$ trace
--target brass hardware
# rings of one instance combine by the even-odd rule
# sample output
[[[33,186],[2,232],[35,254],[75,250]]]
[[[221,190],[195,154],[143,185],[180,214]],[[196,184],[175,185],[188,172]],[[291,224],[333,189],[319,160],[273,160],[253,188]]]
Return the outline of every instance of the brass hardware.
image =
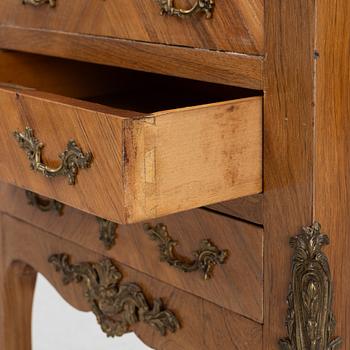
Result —
[[[31,191],[26,190],[25,193],[29,204],[34,206],[41,210],[41,211],[46,212],[53,210],[57,212],[60,216],[63,215],[64,204],[52,199],[42,197],[35,193]],[[99,238],[103,243],[106,249],[111,249],[115,243],[116,237],[116,231],[118,224],[108,220],[96,216],[97,221],[99,225]]]
[[[42,211],[47,212],[53,210],[57,212],[60,216],[63,215],[64,204],[52,199],[44,198],[33,192],[27,190],[25,193],[30,205],[32,205],[36,207]]]
[[[176,8],[175,4],[175,0],[157,0],[161,8],[161,15],[165,15],[181,17],[181,18],[195,14],[200,12],[204,12],[206,14],[206,18],[209,19],[212,17],[215,3],[214,0],[197,0],[191,8],[186,10],[182,9]]]
[[[224,263],[228,255],[228,250],[220,250],[212,243],[207,239],[201,241],[199,250],[194,252],[194,260],[189,261],[177,256],[175,251],[175,247],[178,243],[177,241],[173,240],[169,233],[166,225],[161,223],[153,227],[149,224],[145,224],[144,227],[145,232],[149,235],[152,240],[158,241],[159,245],[158,245],[160,252],[160,260],[165,261],[170,265],[184,272],[191,272],[199,270],[204,274],[204,279],[207,280],[212,277],[212,273],[215,265]]]
[[[292,262],[292,281],[289,288],[289,292],[287,300],[288,306],[288,312],[286,320],[286,325],[288,332],[288,337],[280,340],[280,350],[335,350],[342,342],[340,337],[331,339],[335,328],[335,322],[332,310],[332,288],[331,277],[328,260],[326,256],[321,250],[322,246],[329,244],[329,239],[327,235],[321,233],[320,228],[320,224],[316,222],[310,227],[304,227],[302,233],[290,239],[290,245],[295,250]]]
[[[22,0],[22,3],[25,4],[29,4],[35,6],[39,6],[47,3],[51,7],[55,7],[56,5],[56,0]]]
[[[116,231],[118,226],[119,225],[113,222],[102,218],[96,217],[97,220],[99,224],[99,238],[103,243],[106,249],[110,249],[115,245],[116,237]]]
[[[49,262],[55,266],[56,270],[63,272],[63,283],[68,284],[74,281],[78,283],[82,282],[84,287],[84,294],[102,329],[109,337],[121,336],[129,331],[130,326],[138,322],[143,322],[155,328],[164,336],[167,331],[174,332],[180,327],[179,323],[175,315],[170,311],[164,308],[163,303],[161,299],[155,299],[151,308],[142,290],[138,285],[133,283],[121,284],[122,274],[110,259],[105,259],[98,263],[90,263],[86,262],[74,265],[70,263],[68,255],[63,254],[49,256]]]
[[[74,140],[70,140],[67,145],[67,149],[59,156],[61,160],[61,165],[55,169],[47,166],[42,162],[42,148],[45,146],[34,136],[34,132],[31,128],[27,127],[23,133],[16,132],[15,130],[14,135],[21,148],[24,149],[31,164],[31,168],[35,171],[40,171],[45,177],[67,176],[70,185],[75,185],[76,179],[79,167],[81,169],[90,167],[92,159],[92,154],[89,152],[85,154],[83,153]]]

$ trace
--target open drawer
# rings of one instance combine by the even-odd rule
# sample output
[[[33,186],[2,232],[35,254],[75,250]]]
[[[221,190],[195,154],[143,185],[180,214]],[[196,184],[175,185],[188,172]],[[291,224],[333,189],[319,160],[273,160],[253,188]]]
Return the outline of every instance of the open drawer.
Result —
[[[236,95],[240,97],[250,93],[223,87],[203,86],[199,83],[140,73],[115,70],[106,72],[105,68],[46,58],[33,59],[33,55],[21,61],[14,53],[15,58],[1,74],[4,83],[30,84],[32,76],[35,90],[4,84],[0,87],[0,180],[4,181],[54,199],[79,209],[119,223],[130,223],[158,217],[205,205],[262,192],[262,97],[256,96],[234,99]],[[83,154],[78,154],[73,144],[68,145],[69,140],[74,140]],[[17,76],[24,64],[27,69],[21,78]],[[41,81],[46,91],[41,91],[38,85]],[[83,99],[70,98],[78,96],[80,91]],[[90,165],[89,152],[93,155]],[[61,70],[61,74],[51,73]],[[94,91],[98,97],[92,97]],[[61,95],[55,94],[58,89]]]

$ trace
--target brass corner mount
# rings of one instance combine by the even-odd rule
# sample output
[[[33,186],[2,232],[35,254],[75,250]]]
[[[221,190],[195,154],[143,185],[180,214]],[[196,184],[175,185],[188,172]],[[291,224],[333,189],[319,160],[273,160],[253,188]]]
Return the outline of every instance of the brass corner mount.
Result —
[[[319,223],[315,222],[312,226],[304,227],[300,234],[290,239],[290,245],[294,250],[294,254],[292,260],[292,278],[287,299],[288,307],[286,322],[288,337],[281,339],[279,343],[281,350],[334,350],[340,346],[342,342],[341,337],[333,337],[335,326],[335,321],[332,309],[332,286],[331,275],[328,260],[326,256],[322,251],[322,247],[329,244],[329,237],[321,232],[321,227]]]

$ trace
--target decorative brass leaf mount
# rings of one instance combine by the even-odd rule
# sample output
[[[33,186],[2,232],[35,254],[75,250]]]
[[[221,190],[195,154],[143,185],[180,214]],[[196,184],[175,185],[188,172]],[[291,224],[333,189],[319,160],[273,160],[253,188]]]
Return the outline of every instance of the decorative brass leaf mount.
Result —
[[[56,0],[22,0],[22,3],[25,4],[29,4],[35,6],[39,6],[45,4],[49,4],[50,7],[55,7],[56,5]]]
[[[102,218],[96,217],[97,220],[99,224],[99,237],[100,241],[102,241],[104,245],[107,250],[112,248],[115,244],[116,240],[116,231],[118,227],[118,224],[108,220]]]
[[[207,19],[211,19],[213,15],[213,11],[215,4],[214,0],[199,0],[195,1],[194,5],[189,9],[183,9],[175,7],[175,0],[156,0],[159,4],[161,8],[161,15],[176,16],[182,18],[190,16],[200,12],[205,13]]]
[[[167,331],[174,332],[179,329],[180,325],[175,315],[164,307],[161,299],[154,300],[152,308],[139,285],[133,283],[121,284],[122,274],[110,259],[105,259],[98,263],[90,263],[86,262],[74,265],[70,263],[68,255],[63,254],[49,256],[49,262],[53,264],[57,271],[61,271],[63,275],[63,283],[68,284],[72,282],[83,283],[84,294],[103,331],[108,337],[121,336],[130,331],[130,326],[139,322],[144,322],[159,331],[162,336],[166,335]]]
[[[173,240],[169,233],[166,225],[161,223],[153,227],[148,224],[144,224],[144,230],[149,235],[152,240],[158,241],[159,245],[158,245],[160,252],[160,260],[166,262],[170,265],[184,272],[201,271],[204,275],[204,279],[207,280],[212,277],[213,270],[216,265],[225,263],[228,256],[228,251],[219,249],[207,239],[201,241],[199,249],[193,253],[195,259],[191,261],[178,256],[175,251],[177,241]]]
[[[333,338],[335,326],[335,322],[332,310],[332,290],[331,277],[328,260],[326,256],[321,250],[323,246],[329,244],[329,239],[327,235],[321,233],[321,229],[320,224],[316,222],[310,227],[304,227],[302,233],[290,239],[290,245],[295,250],[292,262],[292,279],[290,286],[287,300],[288,306],[288,312],[286,320],[286,325],[288,333],[288,337],[280,340],[280,350],[335,350],[342,342],[340,337]]]
[[[34,131],[30,128],[26,127],[24,132],[22,133],[15,131],[14,135],[20,146],[26,153],[32,169],[41,173],[46,177],[67,176],[70,185],[74,185],[76,181],[76,177],[79,169],[89,168],[92,161],[92,154],[89,152],[85,154],[83,153],[74,140],[70,140],[67,145],[67,147],[59,157],[61,160],[60,166],[54,169],[49,167],[42,162],[42,150],[44,146],[34,135]]]
[[[40,210],[45,212],[52,211],[56,211],[60,216],[63,215],[64,204],[52,199],[44,198],[33,192],[27,190],[25,193],[29,204],[36,207]]]

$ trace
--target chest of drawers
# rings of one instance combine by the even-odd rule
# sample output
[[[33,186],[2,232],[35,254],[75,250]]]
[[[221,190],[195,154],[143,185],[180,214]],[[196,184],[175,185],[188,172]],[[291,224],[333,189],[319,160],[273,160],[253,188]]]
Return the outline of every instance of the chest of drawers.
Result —
[[[350,248],[347,230],[350,194],[348,182],[349,68],[350,4],[346,1],[280,0],[144,0],[140,1],[82,0],[2,0],[0,7],[0,350],[31,350],[31,309],[36,272],[44,274],[66,300],[78,309],[93,312],[103,332],[110,336],[120,336],[132,330],[148,345],[158,350],[232,350],[330,350],[350,347],[348,303],[350,278],[347,253]]]

